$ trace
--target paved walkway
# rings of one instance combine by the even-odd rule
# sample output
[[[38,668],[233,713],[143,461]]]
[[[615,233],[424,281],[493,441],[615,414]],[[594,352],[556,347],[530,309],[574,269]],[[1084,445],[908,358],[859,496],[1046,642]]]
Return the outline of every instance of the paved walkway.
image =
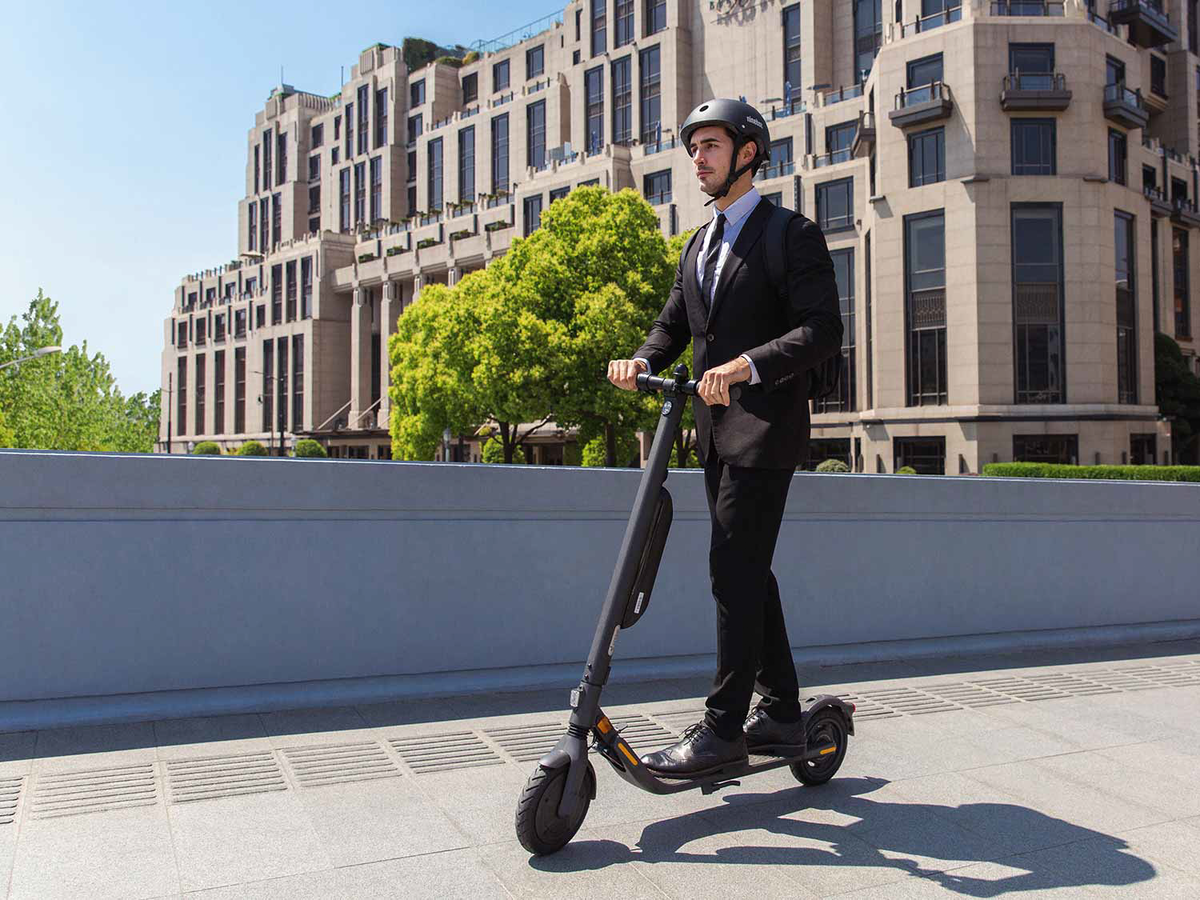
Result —
[[[514,840],[515,799],[535,759],[561,732],[567,690],[46,731],[0,735],[0,896],[20,900],[61,898],[421,898],[600,897],[911,898],[969,896],[1200,898],[1200,641],[1094,651],[1064,651],[830,668],[801,672],[807,689],[853,695],[859,708],[856,736],[838,778],[820,789],[798,786],[785,767],[705,798],[698,791],[662,798],[636,791],[598,764],[598,796],[578,837],[557,856],[532,860]],[[641,751],[665,742],[698,716],[706,684],[679,681],[610,687],[605,708]]]

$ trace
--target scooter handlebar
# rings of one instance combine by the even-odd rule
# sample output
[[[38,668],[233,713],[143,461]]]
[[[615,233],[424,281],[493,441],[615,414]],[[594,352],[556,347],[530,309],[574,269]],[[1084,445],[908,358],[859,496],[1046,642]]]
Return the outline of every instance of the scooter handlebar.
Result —
[[[663,378],[640,372],[636,377],[637,389],[646,392],[657,392],[666,390],[675,391],[690,395],[696,395],[698,382],[694,380],[679,382],[671,378]]]

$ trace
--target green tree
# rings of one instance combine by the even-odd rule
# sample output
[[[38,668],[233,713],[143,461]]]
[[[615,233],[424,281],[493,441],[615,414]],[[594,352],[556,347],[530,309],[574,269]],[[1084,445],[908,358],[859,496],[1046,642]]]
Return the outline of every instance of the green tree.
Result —
[[[9,445],[21,448],[152,452],[158,429],[158,394],[137,394],[129,398],[122,397],[103,354],[90,355],[85,341],[82,346],[72,346],[62,351],[0,370],[0,412],[6,423],[4,438]],[[57,304],[40,290],[18,322],[15,315],[0,334],[0,363],[28,356],[43,347],[63,344]]]
[[[1190,369],[1177,343],[1169,336],[1163,333],[1155,333],[1155,357],[1156,401],[1161,413],[1172,421],[1173,461],[1188,460],[1195,461],[1200,435],[1200,379]]]
[[[690,397],[675,437],[675,444],[671,461],[671,467],[690,468],[693,455],[696,454],[698,466],[697,435],[694,411],[694,405],[703,401],[696,397]],[[695,229],[672,237],[666,241],[666,257],[668,265],[673,271],[679,264],[683,250]],[[697,376],[691,370],[693,358],[693,341],[689,340],[688,344],[676,363],[683,362],[689,367],[689,379],[693,379]]]

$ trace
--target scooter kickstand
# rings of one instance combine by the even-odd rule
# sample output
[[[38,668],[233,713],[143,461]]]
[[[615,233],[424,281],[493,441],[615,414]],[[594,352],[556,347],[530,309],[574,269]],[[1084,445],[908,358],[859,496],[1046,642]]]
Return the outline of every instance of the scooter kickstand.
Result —
[[[703,795],[708,795],[713,793],[722,788],[734,786],[740,786],[740,780],[727,780],[708,783],[701,785],[701,791]]]

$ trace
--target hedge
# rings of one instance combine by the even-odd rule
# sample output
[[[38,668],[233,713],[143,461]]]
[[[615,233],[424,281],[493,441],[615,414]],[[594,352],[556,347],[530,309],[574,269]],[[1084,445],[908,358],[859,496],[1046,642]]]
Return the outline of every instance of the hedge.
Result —
[[[830,458],[824,460],[817,466],[815,471],[819,473],[848,473],[850,470],[846,463],[837,459]]]
[[[260,442],[255,440],[249,440],[242,444],[236,452],[236,455],[243,456],[268,456],[267,448]]]
[[[220,447],[216,442],[210,441],[203,441],[195,445],[192,455],[221,455],[221,451]]]
[[[1114,480],[1163,481],[1174,482],[1200,482],[1200,466],[1110,465],[1090,465],[1084,466],[1057,464],[1016,462],[1012,463],[990,463],[983,467],[983,476],[1038,478]]]
[[[914,468],[909,466],[904,466],[896,470],[895,474],[914,475],[918,474]]]
[[[318,441],[311,439],[302,439],[296,442],[294,453],[295,457],[300,458],[327,458],[328,454],[325,449]]]

